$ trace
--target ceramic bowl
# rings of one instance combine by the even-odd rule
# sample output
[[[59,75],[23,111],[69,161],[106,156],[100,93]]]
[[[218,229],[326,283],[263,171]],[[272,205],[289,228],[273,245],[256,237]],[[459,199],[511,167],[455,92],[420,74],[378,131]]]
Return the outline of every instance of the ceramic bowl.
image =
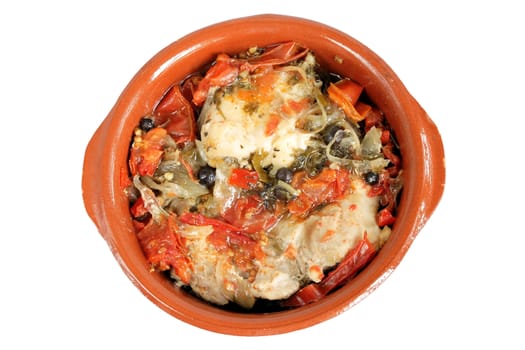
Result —
[[[201,29],[175,41],[150,59],[131,80],[95,133],[87,146],[84,160],[82,186],[84,203],[88,214],[109,246],[123,270],[136,287],[158,307],[175,317],[192,325],[218,333],[238,335],[267,335],[283,333],[310,327],[346,311],[377,288],[395,269],[438,204],[444,190],[445,176],[444,153],[441,137],[435,125],[389,66],[367,47],[347,34],[324,24],[301,18],[278,15],[258,15],[225,21]],[[121,187],[120,174],[127,169],[128,151],[134,128],[142,117],[152,110],[168,87],[213,60],[219,52],[236,53],[253,46],[264,46],[284,41],[296,41],[313,50],[321,65],[330,71],[355,79],[363,86],[368,96],[385,114],[397,137],[403,158],[404,186],[398,209],[398,216],[390,238],[372,262],[351,282],[317,302],[292,310],[263,313],[243,313],[225,310],[211,305],[177,288],[160,273],[151,272],[137,240],[128,209],[128,201]]]

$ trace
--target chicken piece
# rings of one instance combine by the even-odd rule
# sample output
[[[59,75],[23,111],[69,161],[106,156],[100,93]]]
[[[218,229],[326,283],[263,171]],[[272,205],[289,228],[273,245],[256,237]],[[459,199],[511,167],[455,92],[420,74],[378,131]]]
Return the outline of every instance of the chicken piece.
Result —
[[[267,239],[260,245],[264,254],[254,262],[256,274],[254,278],[247,275],[245,270],[232,263],[232,255],[217,250],[206,240],[206,236],[187,236],[187,246],[194,268],[190,284],[193,290],[204,299],[217,304],[223,305],[231,301],[249,309],[257,298],[276,300],[288,298],[307,282],[319,282],[324,275],[324,271],[336,265],[363,237],[365,232],[370,242],[379,247],[388,237],[390,230],[387,226],[382,229],[376,224],[375,216],[378,206],[378,197],[368,197],[369,186],[357,178],[352,181],[352,185],[345,197],[314,212],[305,219],[290,217],[279,222],[267,235]],[[191,229],[191,224],[185,230]]]
[[[315,101],[311,99],[313,86],[310,79],[302,77],[295,71],[271,71],[248,77],[248,81],[241,81],[234,85],[227,88],[216,89],[207,100],[199,117],[200,133],[203,148],[206,154],[208,164],[213,167],[226,158],[234,158],[242,165],[248,164],[251,155],[257,152],[263,152],[266,156],[261,166],[273,165],[275,169],[288,166],[295,160],[296,155],[307,148],[308,144],[314,133],[296,128],[297,121]]]

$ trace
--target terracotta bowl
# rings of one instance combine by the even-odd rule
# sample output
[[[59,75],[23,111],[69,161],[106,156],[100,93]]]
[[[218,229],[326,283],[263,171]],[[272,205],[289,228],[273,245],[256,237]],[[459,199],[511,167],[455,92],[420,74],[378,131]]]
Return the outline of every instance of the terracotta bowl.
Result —
[[[260,15],[231,20],[206,27],[177,40],[158,53],[134,76],[89,142],[85,155],[82,182],[83,198],[87,212],[108,244],[116,259],[135,286],[156,305],[173,316],[192,325],[218,333],[241,335],[268,335],[288,332],[312,326],[346,311],[378,287],[398,265],[416,236],[435,209],[443,193],[445,180],[444,150],[438,129],[389,66],[371,50],[347,34],[323,24],[300,18],[277,15]],[[321,64],[330,71],[351,77],[359,82],[373,102],[383,110],[397,137],[404,160],[404,187],[398,209],[398,216],[389,240],[372,262],[351,282],[317,302],[292,310],[263,313],[240,313],[215,307],[175,287],[161,273],[152,273],[138,243],[128,209],[128,201],[121,188],[120,173],[127,168],[128,150],[133,131],[142,116],[150,112],[168,87],[213,60],[219,52],[236,53],[254,45],[263,46],[289,40],[296,41],[313,50]]]

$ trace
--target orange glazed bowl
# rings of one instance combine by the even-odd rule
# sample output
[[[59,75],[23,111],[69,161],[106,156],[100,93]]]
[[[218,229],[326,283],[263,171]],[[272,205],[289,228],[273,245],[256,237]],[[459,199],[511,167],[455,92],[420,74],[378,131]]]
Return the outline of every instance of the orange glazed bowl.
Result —
[[[131,80],[87,145],[83,168],[82,186],[84,203],[88,214],[107,243],[124,272],[140,291],[162,310],[187,323],[216,333],[250,336],[280,334],[313,326],[347,310],[375,290],[398,265],[415,238],[437,206],[444,191],[445,177],[444,151],[440,135],[435,125],[388,65],[366,46],[341,31],[320,23],[301,18],[278,15],[255,15],[214,24],[183,37],[169,45],[149,60]],[[375,257],[353,280],[316,302],[288,310],[263,312],[233,311],[212,305],[177,287],[161,272],[152,272],[139,244],[129,209],[129,203],[121,183],[121,174],[128,170],[128,152],[135,128],[143,116],[149,114],[169,87],[213,61],[219,53],[235,54],[254,46],[262,47],[285,41],[295,41],[312,50],[321,66],[327,70],[352,79],[361,84],[370,100],[382,110],[396,136],[403,161],[403,188],[397,208],[397,219],[388,240]]]

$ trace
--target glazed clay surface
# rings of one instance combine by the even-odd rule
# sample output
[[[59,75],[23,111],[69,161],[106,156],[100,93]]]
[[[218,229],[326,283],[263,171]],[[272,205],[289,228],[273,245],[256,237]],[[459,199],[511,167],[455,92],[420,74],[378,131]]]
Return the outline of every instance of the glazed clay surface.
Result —
[[[258,15],[215,24],[190,34],[172,43],[148,61],[129,83],[89,142],[85,154],[82,185],[84,201],[87,212],[108,244],[120,266],[137,288],[156,305],[175,317],[198,327],[219,333],[242,335],[268,335],[288,332],[308,327],[326,320],[348,309],[372,292],[396,268],[413,241],[435,209],[443,193],[445,181],[445,169],[443,145],[437,128],[389,66],[371,50],[347,34],[323,24],[300,18],[277,15]],[[284,41],[297,41],[314,51],[321,65],[330,71],[353,78],[363,86],[367,94],[385,114],[397,137],[404,160],[404,187],[398,210],[398,217],[389,240],[369,266],[348,284],[318,302],[292,310],[261,314],[241,313],[224,310],[206,303],[175,287],[159,273],[152,273],[137,241],[130,217],[127,198],[123,192],[120,177],[127,169],[128,148],[134,128],[142,116],[148,114],[169,87],[213,60],[218,53],[235,53],[252,46],[264,46]]]

